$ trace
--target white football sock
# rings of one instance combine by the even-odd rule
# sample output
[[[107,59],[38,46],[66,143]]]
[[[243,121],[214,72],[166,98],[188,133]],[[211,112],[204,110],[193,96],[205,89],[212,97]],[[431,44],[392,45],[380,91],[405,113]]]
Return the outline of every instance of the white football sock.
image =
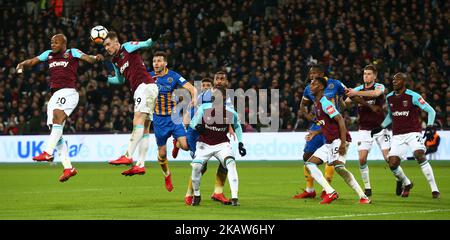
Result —
[[[363,182],[364,182],[365,189],[371,189],[370,179],[369,174],[369,168],[367,164],[367,163],[363,165],[360,165],[360,170]]]
[[[56,146],[57,152],[58,150],[58,155],[64,168],[65,169],[69,169],[73,168],[70,160],[68,154],[68,150],[67,143],[61,137]]]
[[[202,164],[200,163],[192,163],[192,175],[191,175],[193,187],[195,197],[196,196],[200,196],[200,185],[202,174],[201,175]]]
[[[49,137],[47,141],[47,145],[45,151],[46,152],[51,155],[53,155],[53,153],[58,141],[59,141],[62,135],[63,131],[63,126],[58,124],[52,124],[52,129]]]
[[[238,198],[238,186],[239,182],[238,177],[236,165],[236,163],[234,159],[228,159],[228,162],[226,166],[228,170],[228,171],[227,175],[230,186],[231,194],[232,198]]]
[[[329,194],[335,191],[328,182],[323,175],[321,171],[320,171],[315,163],[307,162],[305,164],[308,169],[309,170],[311,175],[314,179],[317,182],[324,188],[327,194]]]
[[[133,129],[128,147],[128,149],[125,155],[128,158],[132,158],[133,155],[137,147],[139,142],[142,138],[144,131],[144,126],[142,125],[135,125]]]
[[[397,179],[402,182],[402,185],[405,186],[411,184],[411,181],[408,179],[400,165],[397,168],[393,170],[391,169],[392,172]]]
[[[144,167],[145,163],[145,158],[147,154],[149,147],[149,134],[143,134],[142,138],[139,144],[139,151],[138,149],[139,155],[138,160],[136,164],[136,166],[140,167]]]
[[[361,198],[367,198],[363,191],[354,177],[353,174],[346,169],[345,166],[341,165],[336,165],[335,168],[336,171],[344,180],[358,195]]]
[[[421,164],[420,165],[422,171],[428,182],[430,186],[432,191],[439,191],[437,185],[435,181],[434,174],[431,166],[429,162],[427,161],[426,161]]]

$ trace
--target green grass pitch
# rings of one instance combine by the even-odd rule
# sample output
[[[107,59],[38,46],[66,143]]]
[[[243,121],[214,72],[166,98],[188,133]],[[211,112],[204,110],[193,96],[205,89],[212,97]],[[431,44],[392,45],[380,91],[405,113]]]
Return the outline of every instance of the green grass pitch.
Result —
[[[432,199],[430,189],[417,163],[413,161],[404,161],[402,166],[408,176],[415,184],[408,199],[395,196],[395,180],[384,161],[369,162],[373,193],[371,205],[359,205],[357,196],[336,173],[331,185],[340,193],[340,198],[330,205],[320,205],[318,199],[297,200],[290,198],[304,187],[303,168],[303,161],[272,161],[238,162],[240,207],[235,207],[222,205],[209,199],[213,190],[217,161],[211,160],[208,165],[208,170],[202,179],[201,189],[202,193],[202,201],[199,207],[185,206],[184,198],[191,169],[189,162],[171,162],[170,167],[173,175],[174,191],[169,193],[165,190],[163,175],[157,162],[146,162],[147,173],[142,176],[125,177],[120,174],[128,166],[110,166],[105,163],[73,163],[80,173],[65,183],[59,183],[58,178],[62,171],[62,165],[50,165],[46,163],[0,164],[0,219],[172,219],[176,220],[221,219],[280,219],[285,220],[294,219],[393,219],[397,220],[416,219],[450,219],[450,161],[430,161],[441,193],[441,199]],[[360,184],[362,184],[357,162],[349,161],[346,166],[353,173]],[[226,197],[230,196],[228,182],[225,188]],[[320,191],[321,187],[316,182],[316,190]]]

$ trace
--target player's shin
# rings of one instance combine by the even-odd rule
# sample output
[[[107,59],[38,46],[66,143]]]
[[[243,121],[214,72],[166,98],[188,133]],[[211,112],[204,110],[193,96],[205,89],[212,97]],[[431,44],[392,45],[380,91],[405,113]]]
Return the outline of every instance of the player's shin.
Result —
[[[393,174],[397,179],[398,181],[402,182],[402,185],[405,186],[411,184],[411,182],[407,176],[405,174],[401,166],[394,166],[390,168]]]
[[[360,165],[360,171],[362,179],[364,183],[365,189],[371,189],[370,179],[369,174],[369,168],[367,164],[368,163],[364,163],[366,164]]]
[[[429,184],[433,193],[434,192],[436,191],[439,192],[434,176],[433,170],[429,162],[427,161],[424,162],[420,164],[421,169]]]
[[[200,196],[200,185],[202,174],[201,175],[202,164],[200,163],[192,163],[192,174],[191,176],[194,193],[195,196]]]
[[[361,198],[367,198],[363,191],[354,177],[352,173],[347,170],[344,165],[336,165],[335,168],[336,171],[344,180],[359,196]]]
[[[63,125],[58,124],[54,124],[53,123],[52,128],[47,144],[45,151],[46,152],[51,155],[52,155],[55,148],[58,142],[61,138],[63,131]]]
[[[311,175],[325,190],[327,194],[329,194],[335,191],[328,182],[323,175],[321,171],[320,171],[315,163],[307,162],[305,164],[309,171]]]
[[[313,192],[314,190],[314,180],[310,173],[309,173],[308,169],[305,164],[304,167],[304,173],[306,184],[306,189],[304,189],[308,192]]]
[[[325,164],[325,177],[328,182],[331,183],[334,173],[334,166],[332,166]]]
[[[127,158],[131,158],[133,155],[138,145],[144,134],[144,125],[135,125],[133,129],[127,151],[125,155]]]
[[[220,163],[219,166],[217,170],[215,181],[215,185],[214,192],[215,194],[219,194],[223,193],[223,190],[227,176],[227,169],[225,169]]]
[[[232,199],[237,199],[238,197],[238,187],[239,183],[236,165],[236,163],[234,159],[228,159],[226,164],[228,171],[227,175],[230,186],[231,193]]]
[[[138,149],[139,156],[136,166],[140,167],[144,167],[145,163],[145,158],[147,154],[149,147],[149,134],[143,134],[142,138],[139,144],[139,151]]]
[[[72,165],[69,158],[68,153],[67,143],[62,139],[64,138],[60,138],[60,139],[58,142],[56,147],[58,152],[58,155],[65,170],[66,169],[71,169],[72,167]]]
[[[160,165],[162,169],[164,175],[167,176],[170,174],[168,163],[167,157],[165,155],[163,158],[159,156],[158,157],[158,162]]]
[[[193,196],[193,187],[192,178],[190,178],[188,182],[188,186],[187,191],[185,196]]]

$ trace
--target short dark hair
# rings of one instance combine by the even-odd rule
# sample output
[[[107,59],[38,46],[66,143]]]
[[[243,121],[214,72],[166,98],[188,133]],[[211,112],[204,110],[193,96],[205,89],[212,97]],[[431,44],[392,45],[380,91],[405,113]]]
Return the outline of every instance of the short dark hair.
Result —
[[[114,40],[117,39],[118,41],[118,36],[116,32],[112,31],[109,31],[106,36],[105,39],[105,40],[109,38],[110,39]]]
[[[228,79],[228,74],[224,71],[218,71],[214,74],[217,75],[225,75],[225,78]]]
[[[377,74],[377,70],[375,66],[371,64],[367,65],[366,65],[363,70],[370,70],[376,75]]]
[[[324,69],[322,65],[318,64],[313,64],[310,68],[309,72],[310,71],[314,70],[312,69],[317,70],[321,72],[324,73]]]
[[[213,82],[213,80],[211,78],[207,77],[206,77],[201,80],[202,84],[204,82],[208,82],[212,84]]]
[[[317,80],[324,88],[324,90],[327,86],[327,80],[323,77],[317,77],[313,80]]]
[[[167,62],[167,54],[165,52],[161,51],[158,51],[154,53],[153,56],[154,57],[163,57],[166,62]]]

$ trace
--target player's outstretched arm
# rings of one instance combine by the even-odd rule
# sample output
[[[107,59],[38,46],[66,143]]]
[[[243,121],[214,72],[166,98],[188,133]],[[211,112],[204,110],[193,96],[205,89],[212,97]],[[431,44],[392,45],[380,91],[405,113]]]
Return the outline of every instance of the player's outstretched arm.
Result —
[[[348,88],[347,91],[347,96],[352,97],[356,96],[365,97],[377,97],[384,93],[384,88],[383,90],[379,89],[370,90],[366,91],[355,91],[354,89]]]
[[[141,49],[151,48],[154,44],[154,43],[150,37],[148,40],[144,41],[137,41],[127,42],[123,44],[123,46],[127,52],[131,52],[130,53],[135,51]]]
[[[19,63],[16,68],[17,73],[19,73],[19,74],[23,72],[24,68],[28,68],[33,66],[41,62],[39,58],[38,57],[34,57],[30,59],[28,59]]]
[[[211,106],[211,103],[207,103],[200,105],[197,111],[194,116],[190,122],[189,126],[193,129],[196,129],[197,131],[197,126],[200,125],[201,125],[201,120],[203,116],[205,107],[210,106]]]
[[[81,55],[80,59],[91,64],[93,64],[97,62],[103,61],[104,59],[103,55],[99,54],[95,55],[96,56],[92,55],[84,54],[82,55]]]

